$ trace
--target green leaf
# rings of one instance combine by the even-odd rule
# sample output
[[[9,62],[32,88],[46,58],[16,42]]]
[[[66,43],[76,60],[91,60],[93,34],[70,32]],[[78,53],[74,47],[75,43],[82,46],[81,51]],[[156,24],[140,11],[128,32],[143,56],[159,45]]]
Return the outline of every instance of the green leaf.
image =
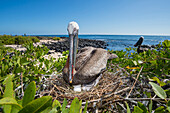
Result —
[[[86,113],[87,111],[88,101],[86,101],[86,102],[83,113]]]
[[[64,113],[69,113],[69,109],[65,109],[61,112]]]
[[[57,113],[57,112],[56,108],[54,108],[48,113]]]
[[[144,94],[146,94],[148,98],[151,98],[151,92],[149,92],[145,91]]]
[[[12,106],[12,109],[10,113],[18,113],[19,111],[19,110]]]
[[[51,111],[52,107],[47,107],[46,109],[41,112],[42,113],[49,113]]]
[[[80,112],[81,104],[80,106],[81,101],[80,103],[79,100],[76,96],[76,99],[75,97],[71,104],[70,109],[70,113],[79,113]]]
[[[165,92],[161,87],[156,84],[152,82],[149,82],[149,85],[150,83],[156,95],[163,99],[165,99],[167,96]]]
[[[0,100],[0,105],[11,105],[17,108],[17,109],[21,109],[22,107],[23,106],[19,105],[15,99],[10,97],[5,97]]]
[[[81,108],[79,113],[82,113],[82,108]]]
[[[5,87],[6,85],[4,95],[3,97],[8,97],[13,98],[13,93],[14,95],[13,89],[13,85],[11,75],[8,75],[8,76],[5,82]],[[12,108],[12,106],[10,105],[4,105],[3,108],[4,108],[4,112],[6,113],[10,113]]]
[[[25,57],[21,59],[21,65],[26,65],[30,63],[29,60],[28,62],[26,57]]]
[[[140,102],[138,102],[138,107],[142,109],[144,113],[150,113],[146,110],[148,109]]]
[[[149,109],[150,113],[152,112],[152,100],[150,100]]]
[[[131,113],[130,110],[128,103],[125,101],[125,103],[127,107],[127,113]]]
[[[3,97],[8,97],[13,98],[14,93],[13,90],[13,85],[11,75],[8,75],[8,76],[5,82],[5,87],[6,85],[4,95]]]
[[[52,97],[50,96],[44,96],[42,97],[32,101],[29,103],[21,110],[20,111],[19,113],[38,113],[44,110],[48,107],[52,105]]]
[[[11,113],[18,113],[19,111],[20,110],[15,107],[13,105],[12,108]],[[18,100],[17,103],[20,105],[22,105],[22,100]]]
[[[61,105],[59,101],[58,100],[54,100],[52,106],[53,107],[57,107],[55,106],[60,107],[61,107]]]
[[[134,111],[131,113],[143,113],[143,110],[137,106],[134,106]]]
[[[61,112],[61,105],[59,101],[58,100],[54,100],[52,106],[52,108],[54,108],[59,112]]]
[[[170,113],[170,99],[167,104],[167,109]]]
[[[157,81],[157,83],[161,86],[163,86],[167,84],[161,81],[156,77],[153,77],[149,80]]]
[[[160,84],[160,80],[156,77],[153,77],[149,80],[156,81],[157,81],[158,84]]]
[[[157,108],[154,113],[164,113],[164,108],[165,107],[161,106]]]
[[[24,95],[22,105],[23,107],[33,100],[34,100],[34,99],[36,92],[36,86],[35,81],[32,81],[27,87],[24,93]]]
[[[66,110],[67,103],[67,99],[66,101],[65,97],[62,105],[62,112],[65,108]]]

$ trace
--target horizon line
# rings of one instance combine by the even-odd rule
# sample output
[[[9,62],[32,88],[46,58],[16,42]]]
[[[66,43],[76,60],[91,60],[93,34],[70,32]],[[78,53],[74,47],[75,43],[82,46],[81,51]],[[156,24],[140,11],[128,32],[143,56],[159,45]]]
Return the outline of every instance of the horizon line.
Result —
[[[127,34],[129,33],[125,34],[123,34],[119,33],[121,34],[117,33],[79,33],[79,35],[139,35],[143,36],[141,35],[148,36],[170,36],[170,34]],[[44,34],[33,34],[35,33],[31,34],[25,34],[29,36],[30,35],[30,36],[32,35],[36,36],[34,35],[69,35],[66,33],[60,33],[56,34],[58,33]],[[23,34],[19,34],[21,33],[17,34],[13,34],[16,35],[25,35]],[[1,35],[6,35],[4,34],[0,34]],[[10,34],[5,34],[8,35],[12,35]]]
[[[143,36],[141,35],[148,36],[170,36],[170,34],[120,34],[106,33],[79,33],[79,35],[139,35]],[[65,34],[66,33],[61,33],[57,34],[55,33],[53,34],[34,34],[37,35],[69,35],[67,33]],[[33,33],[32,35],[34,35]]]

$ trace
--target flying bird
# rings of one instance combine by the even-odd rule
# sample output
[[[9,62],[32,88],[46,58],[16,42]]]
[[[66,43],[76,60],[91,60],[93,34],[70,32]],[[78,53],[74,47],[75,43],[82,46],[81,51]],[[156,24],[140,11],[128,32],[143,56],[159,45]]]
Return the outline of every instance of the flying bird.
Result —
[[[98,77],[106,67],[107,61],[109,59],[117,58],[118,56],[115,54],[111,53],[106,50],[101,48],[87,47],[80,49],[77,54],[78,40],[78,35],[79,27],[77,23],[75,22],[69,22],[67,30],[68,30],[70,47],[69,50],[69,55],[65,65],[63,69],[63,77],[66,82],[73,85],[86,84],[90,83],[96,80]]]

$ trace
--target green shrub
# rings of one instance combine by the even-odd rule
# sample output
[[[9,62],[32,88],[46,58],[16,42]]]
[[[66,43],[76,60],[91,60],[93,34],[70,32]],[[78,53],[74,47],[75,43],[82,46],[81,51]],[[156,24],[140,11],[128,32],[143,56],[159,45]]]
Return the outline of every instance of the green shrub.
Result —
[[[0,35],[0,43],[8,45],[9,44],[24,44],[32,42],[39,42],[39,39],[37,37],[25,36],[18,36],[4,35]]]
[[[4,98],[0,99],[0,105],[2,105],[3,109],[4,112],[7,113],[40,113],[38,112],[44,113],[48,113],[46,112],[53,113],[82,113],[82,100],[78,101],[80,100],[76,97],[72,102],[70,108],[67,108],[67,101],[68,100],[64,99],[62,106],[58,100],[54,100],[52,103],[52,97],[50,96],[43,96],[40,98],[34,100],[36,92],[36,83],[33,81],[30,83],[29,84],[24,92],[24,96],[22,100],[15,99],[14,94],[15,93],[13,90],[13,84],[11,75],[8,75],[6,78],[5,85],[6,85],[3,97]],[[83,113],[86,113],[87,109],[87,106],[88,104],[86,100],[86,105],[85,105]]]
[[[36,37],[30,37],[31,39],[34,43],[39,42],[41,41]]]
[[[55,37],[52,39],[57,41],[61,39],[60,37]]]

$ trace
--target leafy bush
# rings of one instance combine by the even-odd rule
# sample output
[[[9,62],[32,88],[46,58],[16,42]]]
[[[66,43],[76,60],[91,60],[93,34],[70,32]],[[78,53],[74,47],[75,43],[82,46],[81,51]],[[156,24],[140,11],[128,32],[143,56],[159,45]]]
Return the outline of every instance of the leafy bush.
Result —
[[[139,72],[139,70],[142,66],[144,67],[143,72],[150,72],[152,73],[148,73],[144,76],[154,77],[155,76],[159,77],[163,79],[168,78],[166,79],[170,78],[167,76],[170,75],[170,46],[170,42],[169,40],[165,40],[162,44],[160,43],[158,48],[156,49],[158,50],[151,50],[145,51],[139,54],[138,54],[136,49],[128,48],[125,49],[128,51],[109,51],[118,55],[119,58],[111,60],[109,63],[117,64],[121,67],[127,68],[129,73],[135,73]],[[137,71],[132,71],[134,69]],[[163,44],[163,48],[161,48],[162,46]],[[135,52],[130,52],[133,51]]]
[[[3,82],[8,74],[10,74],[14,76],[14,85],[15,89],[19,84],[17,83],[20,83],[20,79],[21,75],[23,79],[23,83],[24,83],[28,84],[29,82],[34,81],[39,82],[41,79],[41,75],[47,74],[45,75],[51,74],[56,71],[61,72],[63,68],[67,58],[67,54],[65,57],[59,58],[56,62],[54,58],[46,59],[43,56],[47,54],[48,52],[48,48],[44,46],[42,47],[34,47],[32,43],[28,44],[27,44],[24,46],[28,49],[23,53],[21,52],[16,50],[12,50],[15,52],[9,53],[10,49],[4,48],[0,50],[0,82]],[[1,88],[4,89],[4,87]]]
[[[9,76],[6,79],[5,84],[6,86],[4,94],[2,99],[0,99],[0,105],[2,105],[3,109],[4,112],[7,113],[40,113],[38,112],[45,113],[49,112],[56,113],[81,113],[82,111],[81,105],[82,101],[79,101],[78,98],[75,98],[72,102],[70,108],[66,108],[67,104],[67,103],[66,99],[64,99],[62,107],[59,101],[55,100],[52,103],[52,97],[50,96],[44,96],[40,98],[34,100],[34,99],[36,92],[36,85],[34,81],[31,82],[27,87],[24,93],[24,95],[23,99],[15,99],[14,95],[12,78],[11,75],[7,75]],[[85,107],[83,113],[86,113],[87,107],[87,101]]]
[[[41,41],[36,37],[30,37],[31,39],[34,43],[39,42]]]
[[[7,45],[7,44],[11,45],[9,44],[24,44],[32,42],[36,43],[34,42],[39,42],[39,39],[37,37],[27,36],[18,36],[4,35],[0,35],[0,42]]]
[[[142,83],[140,84],[147,84],[147,83],[151,85],[154,92],[158,97],[165,100],[166,101],[162,101],[163,103],[167,103],[163,105],[165,106],[160,106],[162,105],[160,101],[158,103],[160,104],[156,107],[158,108],[152,108],[152,100],[150,100],[150,102],[149,106],[144,106],[142,103],[138,102],[138,105],[133,108],[133,113],[147,113],[152,112],[156,113],[161,112],[161,113],[166,112],[170,112],[170,102],[166,100],[166,99],[170,97],[170,90],[169,88],[165,90],[161,88],[163,87],[161,86],[169,85],[170,81],[169,79],[170,71],[170,41],[168,40],[163,41],[165,42],[160,43],[156,49],[145,51],[143,52],[138,54],[136,49],[128,48],[126,48],[126,51],[109,51],[115,53],[119,56],[119,58],[111,60],[108,64],[113,64],[118,65],[126,70],[131,76],[133,75],[137,75],[142,67],[144,67],[143,68],[138,81]],[[146,91],[143,91],[144,89],[146,90],[146,88],[142,88],[137,90],[139,91],[137,92],[144,93],[148,98],[152,98],[151,95],[151,93]],[[130,110],[128,104],[126,104],[127,108],[127,112],[130,113]],[[147,80],[145,82],[141,81],[143,80]],[[138,97],[135,95],[133,95],[133,97]],[[146,82],[150,80],[151,82]],[[109,71],[112,71],[110,68]]]
[[[56,37],[52,38],[52,39],[57,41],[61,39],[60,37]]]

